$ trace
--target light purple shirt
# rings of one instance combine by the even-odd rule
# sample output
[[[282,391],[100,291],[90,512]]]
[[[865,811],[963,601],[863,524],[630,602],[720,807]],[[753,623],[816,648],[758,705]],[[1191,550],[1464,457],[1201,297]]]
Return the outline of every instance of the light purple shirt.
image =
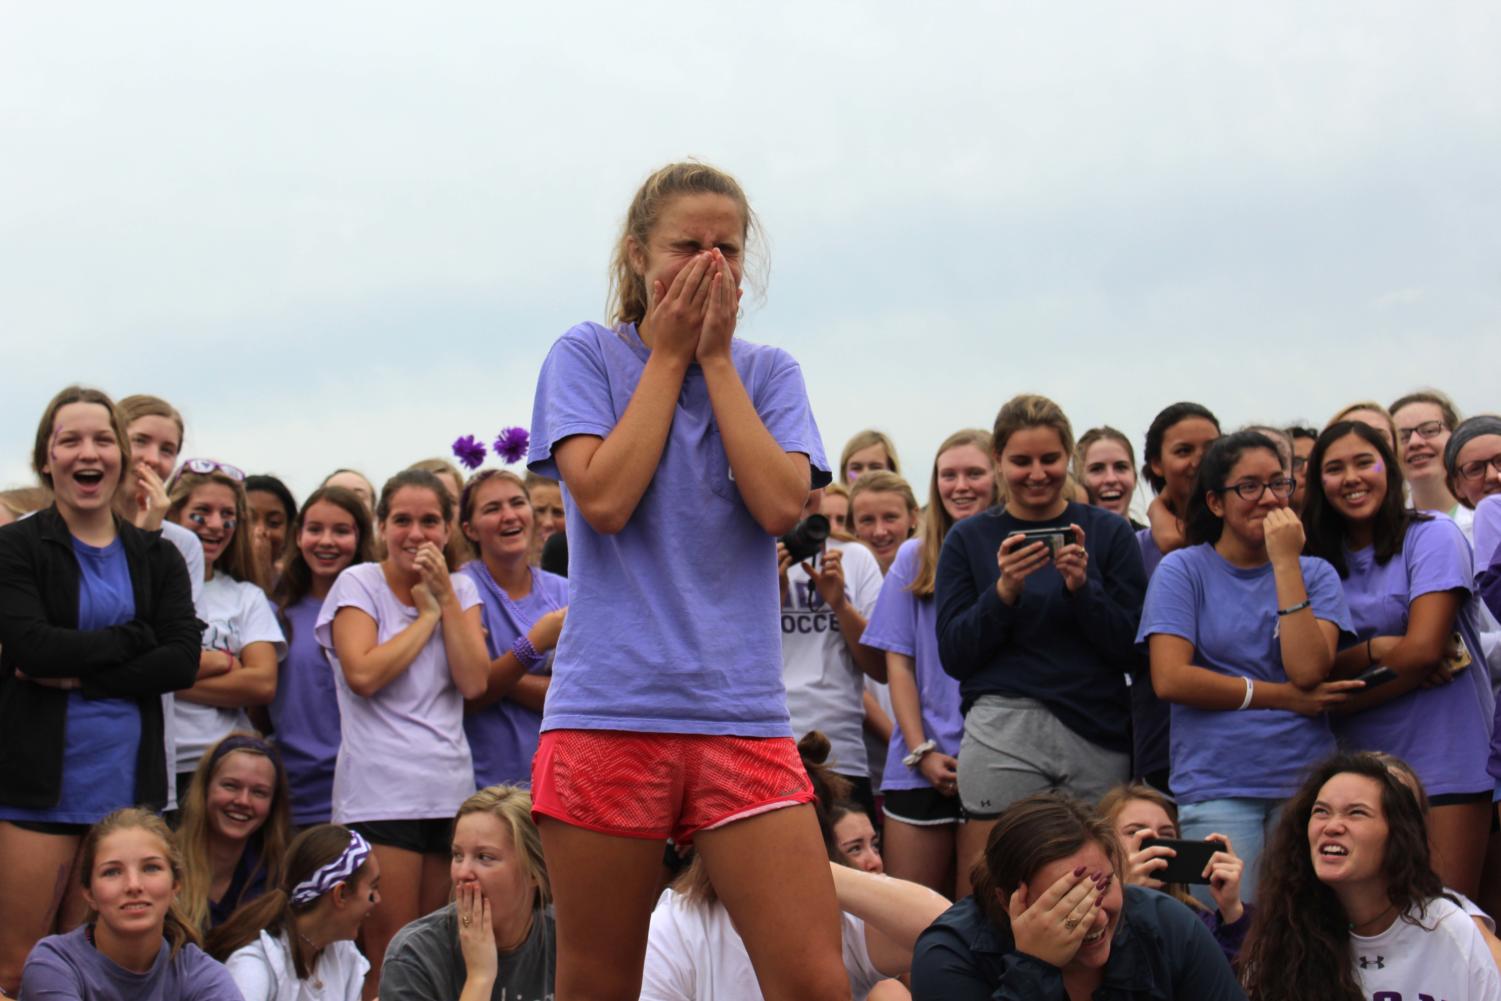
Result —
[[[290,786],[294,825],[303,826],[330,821],[332,784],[341,735],[340,717],[333,668],[316,634],[316,623],[323,601],[309,594],[283,613],[289,630],[288,654],[281,664],[275,697],[269,708],[276,743],[280,751]]]
[[[922,541],[914,538],[902,544],[888,571],[878,599],[861,640],[862,644],[913,658],[924,735],[913,744],[932,739],[940,753],[957,758],[963,731],[959,682],[943,670],[938,649],[935,602],[932,596],[920,598],[909,589],[919,569]],[[900,725],[893,729],[880,786],[882,791],[933,788],[919,769],[901,764],[909,749]]]
[[[28,956],[23,971],[20,996],[28,1001],[170,1001],[243,1001],[242,995],[226,968],[192,944],[184,944],[173,957],[165,938],[152,968],[140,974],[119,966],[98,950],[87,938],[87,926],[81,926],[66,934],[50,936],[39,941]]]
[[[383,644],[417,620],[417,608],[400,603],[388,585],[379,562],[348,567],[337,578],[318,615],[315,632],[333,667],[343,733],[334,776],[331,813],[334,823],[388,820],[451,818],[462,801],[475,790],[472,761],[463,726],[463,697],[452,681],[441,626],[436,629],[411,664],[369,699],[352,692],[333,646],[332,624],[338,610],[347,606],[361,609],[377,621],[377,642]],[[460,606],[466,611],[481,602],[472,579],[456,572],[450,579]]]
[[[1230,565],[1207,542],[1166,554],[1151,578],[1136,642],[1145,644],[1153,634],[1177,635],[1194,645],[1193,664],[1219,673],[1260,682],[1287,682],[1281,658],[1275,578],[1270,563],[1249,570]],[[1180,804],[1236,797],[1283,799],[1294,793],[1307,767],[1332,753],[1335,747],[1328,720],[1280,710],[1212,711],[1175,704],[1171,705],[1171,787]],[[1302,573],[1315,617],[1338,625],[1343,646],[1352,639],[1350,614],[1334,567],[1318,557],[1300,557]]]
[[[700,367],[691,365],[684,378],[663,452],[652,480],[623,530],[611,536],[595,532],[572,502],[565,504],[570,555],[569,620],[557,649],[542,727],[779,737],[791,736],[782,680],[778,611],[780,599],[774,540],[750,516],[734,481]],[[562,478],[553,455],[558,443],[576,434],[605,438],[621,419],[641,378],[649,353],[631,324],[617,331],[589,322],[573,328],[554,344],[540,372],[533,414],[529,465],[537,474]],[[829,482],[830,474],[798,365],[785,351],[737,340],[732,344],[732,360],[758,416],[782,450],[809,456],[814,487]]]
[[[1349,572],[1342,585],[1359,641],[1374,636],[1401,636],[1407,632],[1410,603],[1426,594],[1449,591],[1464,592],[1464,601],[1456,625],[1476,662],[1447,685],[1417,689],[1361,713],[1331,718],[1339,744],[1353,750],[1386,751],[1410,763],[1430,795],[1489,792],[1494,784],[1486,769],[1491,733],[1493,702],[1488,675],[1472,625],[1473,579],[1469,546],[1458,527],[1445,516],[1410,524],[1401,550],[1384,565],[1376,564],[1372,547],[1345,553]]]
[[[465,715],[464,725],[473,758],[476,785],[481,788],[501,783],[530,788],[531,762],[538,745],[542,716],[505,697],[482,711]],[[509,651],[517,638],[527,632],[544,614],[568,606],[567,579],[532,567],[530,594],[514,602],[492,577],[482,560],[473,560],[459,570],[475,582],[482,603],[489,655],[493,661]],[[551,670],[550,656],[533,667],[530,673],[543,675]]]

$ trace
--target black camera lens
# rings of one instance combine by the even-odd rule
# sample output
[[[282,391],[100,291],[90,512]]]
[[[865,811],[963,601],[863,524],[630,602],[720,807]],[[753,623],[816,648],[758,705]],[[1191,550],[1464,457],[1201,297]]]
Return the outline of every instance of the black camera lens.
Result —
[[[812,514],[800,522],[786,535],[780,540],[795,563],[801,562],[816,556],[821,550],[830,533],[830,521],[820,514]]]

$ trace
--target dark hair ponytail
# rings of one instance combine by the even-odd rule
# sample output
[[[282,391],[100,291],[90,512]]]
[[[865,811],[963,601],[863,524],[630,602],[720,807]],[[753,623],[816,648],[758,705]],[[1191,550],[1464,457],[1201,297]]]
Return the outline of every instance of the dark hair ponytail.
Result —
[[[1212,412],[1202,405],[1191,402],[1177,402],[1160,411],[1149,426],[1144,442],[1142,475],[1152,486],[1154,493],[1161,493],[1166,484],[1165,479],[1152,470],[1152,462],[1161,460],[1166,432],[1185,419],[1201,418],[1210,422],[1218,432],[1220,426],[1219,421]],[[1183,512],[1173,512],[1181,517]]]

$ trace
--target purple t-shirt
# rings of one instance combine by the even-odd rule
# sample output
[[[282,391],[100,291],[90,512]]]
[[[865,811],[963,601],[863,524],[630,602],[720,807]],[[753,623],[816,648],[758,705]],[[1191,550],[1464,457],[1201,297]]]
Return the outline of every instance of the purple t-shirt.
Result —
[[[54,807],[36,809],[8,806],[0,807],[0,819],[56,823],[93,824],[115,809],[134,803],[136,766],[142,727],[139,704],[135,698],[85,698],[76,688],[68,693],[65,730],[66,734],[59,799]],[[105,547],[93,547],[74,538],[71,543],[80,569],[79,585],[78,630],[94,630],[129,622],[135,617],[134,593],[123,543],[118,538]]]
[[[316,623],[323,600],[309,594],[285,610],[284,619],[289,638],[288,653],[280,665],[277,689],[269,713],[290,786],[293,821],[298,827],[327,822],[330,818],[333,777],[342,732],[333,669],[316,635]]]
[[[338,609],[349,606],[361,609],[378,623],[378,643],[384,644],[416,621],[418,610],[399,601],[387,583],[380,563],[371,562],[346,568],[336,580],[316,619],[316,634],[333,667],[343,733],[334,774],[331,815],[334,822],[451,818],[464,799],[474,791],[472,760],[463,727],[463,697],[452,680],[440,624],[410,665],[370,698],[357,695],[349,686],[333,646],[332,624]],[[457,572],[450,577],[459,605],[466,611],[481,602],[471,578]]]
[[[26,960],[19,995],[29,1001],[62,1001],[66,999],[86,999],[90,1001],[244,1001],[227,969],[193,944],[184,944],[173,957],[165,938],[153,966],[146,973],[137,973],[115,964],[88,940],[86,925],[65,934],[49,936],[38,942]]]
[[[943,670],[938,649],[935,603],[932,596],[920,598],[909,589],[919,569],[922,540],[913,538],[902,544],[888,571],[878,599],[861,639],[861,644],[913,658],[925,740],[933,739],[939,752],[956,758],[964,729],[959,682]],[[909,749],[900,725],[893,729],[880,786],[882,791],[932,788],[919,769],[901,764]]]
[[[1434,688],[1419,688],[1358,714],[1331,717],[1339,744],[1350,749],[1386,751],[1410,763],[1430,795],[1491,791],[1493,783],[1486,769],[1492,722],[1493,699],[1478,640],[1471,627],[1472,576],[1470,547],[1457,526],[1443,516],[1410,524],[1401,551],[1383,565],[1376,563],[1372,547],[1345,553],[1349,573],[1342,583],[1358,639],[1406,634],[1410,602],[1431,592],[1462,591],[1466,597],[1456,624],[1476,662],[1451,682]]]
[[[474,763],[475,782],[480,788],[501,783],[530,788],[531,762],[537,748],[542,715],[505,698],[479,712],[465,715],[464,724]],[[482,604],[490,659],[499,658],[546,613],[568,606],[567,579],[532,567],[530,594],[514,602],[492,577],[482,560],[473,560],[459,570],[475,582]],[[534,667],[530,673],[549,673],[551,665],[549,656]]]
[[[739,496],[715,419],[702,369],[691,364],[682,383],[667,441],[651,482],[624,528],[614,536],[595,532],[573,502],[565,504],[570,557],[568,625],[558,647],[542,727],[779,737],[792,735],[782,680],[778,610],[780,602],[775,542],[756,522]],[[572,435],[606,437],[621,419],[642,376],[649,353],[632,324],[615,331],[589,322],[572,328],[555,343],[541,369],[534,406],[529,463],[537,474],[560,478],[553,449]],[[809,456],[814,487],[831,479],[798,365],[785,351],[736,339],[732,346],[732,360],[757,414],[781,449]]]
[[[1270,563],[1250,569],[1232,566],[1207,542],[1165,555],[1151,579],[1137,639],[1143,645],[1154,634],[1176,635],[1194,644],[1193,664],[1222,674],[1268,682],[1287,682],[1281,658],[1275,580]],[[1294,793],[1307,767],[1334,752],[1334,740],[1327,719],[1278,710],[1216,711],[1171,705],[1171,787],[1180,804],[1236,797],[1283,799]],[[1327,561],[1313,557],[1300,557],[1302,575],[1316,618],[1337,624],[1343,646],[1353,638],[1351,620],[1338,575]]]
[[[1151,683],[1148,659],[1144,652],[1132,673],[1130,696],[1132,716],[1133,776],[1140,778],[1167,771],[1169,767],[1170,706],[1158,698]],[[1135,532],[1148,582],[1164,556],[1149,527],[1143,527]]]

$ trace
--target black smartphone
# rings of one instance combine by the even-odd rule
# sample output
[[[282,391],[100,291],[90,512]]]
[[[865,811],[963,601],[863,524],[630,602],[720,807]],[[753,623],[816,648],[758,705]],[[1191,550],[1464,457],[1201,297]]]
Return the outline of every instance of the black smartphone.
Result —
[[[1372,689],[1396,679],[1399,675],[1388,666],[1376,665],[1353,679],[1365,682],[1366,690]]]
[[[1155,846],[1165,846],[1175,850],[1176,856],[1165,859],[1167,866],[1152,872],[1152,877],[1167,883],[1198,884],[1208,884],[1209,880],[1202,875],[1214,852],[1226,850],[1225,842],[1219,840],[1199,841],[1173,839],[1145,838],[1141,844],[1143,849]]]
[[[1016,545],[1016,549],[1022,549],[1040,541],[1047,545],[1051,557],[1056,557],[1061,548],[1074,542],[1075,537],[1071,528],[1067,526],[1019,530],[1008,533],[1008,537],[1021,536],[1024,541]]]

